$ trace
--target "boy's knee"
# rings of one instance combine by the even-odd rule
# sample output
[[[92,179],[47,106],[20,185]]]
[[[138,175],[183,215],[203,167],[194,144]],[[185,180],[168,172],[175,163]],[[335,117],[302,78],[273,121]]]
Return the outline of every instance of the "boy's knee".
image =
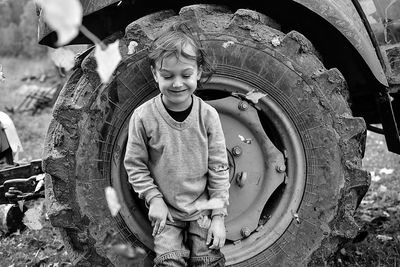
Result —
[[[169,266],[170,267],[176,267],[187,266],[187,262],[188,260],[190,255],[189,251],[181,250],[175,250],[177,251],[173,251],[157,256],[154,260],[154,266],[159,267]]]

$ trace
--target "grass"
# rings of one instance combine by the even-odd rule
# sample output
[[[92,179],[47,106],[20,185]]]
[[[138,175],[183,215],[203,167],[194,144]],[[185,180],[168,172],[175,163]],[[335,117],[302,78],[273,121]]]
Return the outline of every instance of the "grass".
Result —
[[[10,116],[13,121],[15,126],[24,150],[20,156],[19,163],[27,163],[34,159],[41,159],[44,141],[48,126],[50,122],[52,109],[49,107],[34,115],[30,112],[16,113],[7,112],[7,109],[18,106],[25,98],[30,93],[29,89],[33,86],[45,87],[52,86],[57,82],[57,71],[49,58],[35,59],[13,58],[0,58],[0,63],[3,67],[3,71],[5,76],[5,82],[0,82],[0,111],[6,112]],[[14,267],[25,266],[71,266],[68,254],[58,233],[43,216],[43,220],[41,222],[44,227],[40,230],[34,230],[26,229],[21,233],[17,232],[7,237],[0,237],[0,266],[10,266]],[[35,77],[39,78],[45,75],[48,77],[44,82],[40,82],[38,78],[30,81],[21,81],[27,77]],[[35,201],[29,201],[28,205],[35,205],[35,203],[43,203],[43,198]]]
[[[18,107],[30,91],[28,90],[34,86],[54,86],[56,75],[56,70],[50,59],[46,58],[40,59],[8,58],[0,58],[0,63],[3,67],[3,71],[5,76],[5,81],[0,83],[0,95],[4,96],[0,98],[0,111],[5,112],[10,116],[13,121],[15,126],[24,150],[21,154],[18,161],[22,163],[41,158],[44,139],[51,116],[51,107],[41,111],[40,114],[32,115],[32,112],[15,113],[7,112],[7,109]],[[22,81],[23,78],[30,77],[40,77],[47,74],[48,78],[45,82],[38,81],[38,79],[27,82]]]
[[[1,238],[0,236],[0,266],[5,267],[23,267],[30,266],[28,267],[56,266],[61,267],[72,266],[69,260],[68,252],[66,251],[62,240],[58,232],[52,227],[48,221],[44,221],[43,228],[40,230],[34,230],[26,229],[21,233],[17,232],[7,237]],[[37,200],[38,202],[43,200]]]
[[[388,152],[383,136],[368,131],[366,151],[363,163],[364,168],[368,170],[372,175],[371,185],[355,215],[355,220],[361,227],[358,236],[352,241],[344,245],[342,249],[338,251],[334,257],[332,264],[334,266],[347,266],[351,267],[360,266],[391,266],[395,267],[400,266],[400,159],[400,155],[395,154]]]

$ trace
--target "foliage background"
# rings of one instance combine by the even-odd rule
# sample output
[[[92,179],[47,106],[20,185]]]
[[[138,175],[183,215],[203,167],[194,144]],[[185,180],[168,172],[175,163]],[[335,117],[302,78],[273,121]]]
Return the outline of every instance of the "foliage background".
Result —
[[[0,56],[36,57],[39,57],[45,55],[47,51],[46,47],[37,45],[37,27],[38,23],[36,7],[34,1],[30,0],[4,0],[0,2]]]

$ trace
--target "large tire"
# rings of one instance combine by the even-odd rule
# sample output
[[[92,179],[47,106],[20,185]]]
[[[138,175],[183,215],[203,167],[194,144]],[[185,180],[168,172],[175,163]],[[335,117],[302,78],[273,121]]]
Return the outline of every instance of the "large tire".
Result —
[[[224,252],[229,266],[267,266],[324,265],[342,240],[356,236],[357,228],[352,216],[369,185],[369,176],[361,167],[366,133],[364,119],[352,117],[346,98],[346,84],[338,69],[326,70],[316,55],[313,47],[305,37],[296,32],[282,33],[276,29],[276,24],[262,14],[247,10],[238,10],[233,14],[221,7],[205,5],[184,7],[176,17],[170,10],[149,15],[129,25],[120,43],[120,48],[123,59],[110,83],[102,86],[96,73],[93,53],[89,54],[72,75],[62,91],[54,109],[54,118],[50,125],[46,139],[44,167],[47,174],[46,190],[49,209],[48,214],[53,226],[59,227],[63,237],[78,266],[125,266],[124,258],[105,248],[104,240],[114,233],[122,240],[149,251],[143,265],[150,265],[153,257],[149,225],[143,204],[132,192],[128,183],[123,165],[129,116],[137,106],[158,93],[151,75],[146,48],[150,41],[167,27],[178,20],[186,20],[197,33],[216,66],[216,74],[197,94],[210,102],[220,111],[229,151],[239,135],[253,135],[253,144],[242,139],[243,153],[236,151],[231,158],[232,196],[230,208],[235,217],[227,218],[228,240]],[[271,179],[277,182],[267,197],[251,194],[251,183],[238,186],[235,182],[239,166],[246,169],[246,164],[263,168],[264,177],[259,178],[257,185],[263,190],[271,185]],[[123,208],[116,217],[112,217],[105,201],[104,188],[111,185],[117,190]],[[130,41],[137,41],[136,53],[128,56],[127,47]],[[253,207],[259,211],[252,217],[244,216]],[[236,126],[242,130],[248,128],[249,132],[235,132]],[[249,228],[241,227],[247,223],[254,226]],[[239,104],[238,112],[231,109]],[[276,168],[276,162],[284,165]]]

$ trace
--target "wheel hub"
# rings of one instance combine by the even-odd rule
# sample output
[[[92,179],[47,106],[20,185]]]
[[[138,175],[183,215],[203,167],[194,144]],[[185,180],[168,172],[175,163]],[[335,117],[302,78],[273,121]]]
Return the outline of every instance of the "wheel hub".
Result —
[[[258,116],[257,111],[250,103],[234,97],[228,97],[207,102],[219,112],[228,151],[234,156],[229,158],[233,163],[234,169],[230,171],[230,204],[228,207],[228,216],[226,220],[227,240],[236,241],[249,236],[259,226],[258,224],[263,208],[272,194],[285,179],[285,173],[276,171],[283,166],[285,166],[284,158],[282,154],[273,144],[265,133]]]

